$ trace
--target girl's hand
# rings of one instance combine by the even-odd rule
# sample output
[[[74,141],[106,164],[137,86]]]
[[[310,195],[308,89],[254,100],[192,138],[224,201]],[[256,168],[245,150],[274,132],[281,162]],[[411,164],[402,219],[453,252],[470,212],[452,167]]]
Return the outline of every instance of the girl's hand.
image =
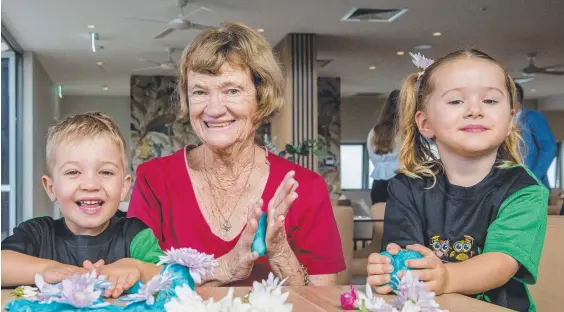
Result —
[[[368,258],[368,262],[367,269],[368,277],[367,281],[370,285],[375,286],[376,293],[384,295],[392,292],[392,288],[388,285],[391,279],[390,273],[392,273],[394,269],[390,262],[391,261],[389,257],[383,256],[378,253],[372,253]],[[393,255],[397,254],[401,248],[395,243],[390,243],[386,248],[387,252]]]
[[[433,251],[419,244],[405,246],[407,249],[419,252],[424,257],[420,259],[407,260],[407,267],[418,270],[411,271],[412,275],[417,276],[420,281],[424,281],[426,287],[437,295],[443,294],[446,288],[446,283],[448,279],[448,271],[442,261],[437,257]],[[403,276],[404,272],[400,272],[399,277]]]

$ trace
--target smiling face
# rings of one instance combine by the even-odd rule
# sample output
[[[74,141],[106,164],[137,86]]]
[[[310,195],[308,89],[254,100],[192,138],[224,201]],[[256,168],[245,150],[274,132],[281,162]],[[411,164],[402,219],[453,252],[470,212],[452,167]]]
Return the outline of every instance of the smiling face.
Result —
[[[191,123],[198,137],[211,148],[217,150],[225,150],[239,143],[246,142],[253,139],[256,128],[257,92],[248,70],[225,63],[221,67],[218,75],[200,73],[189,70],[187,74],[187,94],[189,105],[189,112]]]
[[[81,138],[59,144],[54,151],[54,160],[50,176],[43,176],[43,185],[51,200],[57,202],[65,219],[66,225],[75,235],[96,235],[102,232],[107,226],[111,217],[115,214],[121,201],[125,199],[131,183],[131,177],[125,173],[124,154],[123,150],[108,137],[102,134],[92,138]]]
[[[448,153],[468,157],[496,153],[498,148],[510,132],[514,113],[510,106],[510,96],[506,86],[506,80],[503,70],[496,64],[486,60],[471,57],[451,60],[435,70],[432,77],[433,90],[423,104],[423,110],[416,113],[416,123],[421,133],[428,138],[434,138],[440,153]]]

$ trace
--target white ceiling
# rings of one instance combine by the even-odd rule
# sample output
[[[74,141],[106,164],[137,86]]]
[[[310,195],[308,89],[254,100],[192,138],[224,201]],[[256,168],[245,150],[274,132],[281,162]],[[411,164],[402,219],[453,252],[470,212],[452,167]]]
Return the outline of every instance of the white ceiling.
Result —
[[[526,53],[534,51],[538,52],[537,65],[541,66],[564,63],[564,0],[476,0],[472,1],[452,0],[409,0],[381,1],[371,0],[202,0],[188,4],[186,13],[203,5],[215,12],[202,11],[191,18],[193,22],[204,24],[218,24],[226,20],[241,21],[255,28],[263,28],[270,43],[274,45],[287,33],[318,33],[318,59],[332,59],[331,63],[318,71],[320,76],[338,76],[342,78],[342,93],[346,96],[362,93],[386,93],[398,87],[403,77],[414,69],[407,54],[417,44],[431,44],[434,48],[423,52],[432,59],[459,48],[471,46],[481,49],[502,61],[512,74],[520,75],[519,70],[527,65]],[[164,39],[151,39],[165,29],[167,25],[126,19],[126,17],[142,17],[169,21],[179,13],[172,0],[4,0],[2,3],[2,22],[25,50],[36,52],[39,60],[55,83],[63,85],[65,94],[98,95],[129,95],[129,78],[134,69],[151,66],[138,60],[142,58],[165,62],[167,58],[166,45],[182,49],[194,37],[196,30],[176,31]],[[339,20],[354,7],[373,8],[409,8],[408,12],[392,23],[344,22]],[[540,76],[525,85],[528,97],[535,98],[564,93],[564,76]],[[94,24],[104,49],[96,53],[91,52],[88,24]],[[406,51],[406,55],[400,57],[394,54],[399,49]],[[96,61],[105,62],[104,69],[97,68]],[[143,74],[168,73],[160,71],[143,72]],[[438,31],[444,34],[433,38],[432,33]],[[103,85],[109,85],[109,91],[102,91]],[[376,66],[376,70],[367,70],[370,65]],[[176,52],[173,56],[177,60],[181,52]]]

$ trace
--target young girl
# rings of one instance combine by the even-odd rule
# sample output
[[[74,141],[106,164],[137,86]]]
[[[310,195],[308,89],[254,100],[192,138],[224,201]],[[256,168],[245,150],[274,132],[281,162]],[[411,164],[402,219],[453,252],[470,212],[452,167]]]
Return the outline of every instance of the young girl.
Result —
[[[400,139],[398,135],[397,118],[398,111],[397,106],[399,94],[399,90],[393,90],[390,94],[376,125],[370,131],[367,138],[368,155],[374,168],[370,175],[373,180],[371,195],[372,204],[382,202],[386,202],[388,197],[387,188],[390,179],[395,176],[395,172],[399,167],[399,162],[398,155],[400,144]]]
[[[495,304],[519,311],[536,311],[525,284],[535,284],[546,228],[548,192],[521,163],[518,149],[519,137],[518,130],[513,124],[515,86],[508,74],[496,60],[478,50],[462,50],[450,54],[433,63],[422,72],[410,75],[402,86],[400,97],[400,126],[403,139],[399,157],[402,168],[389,184],[389,196],[386,209],[383,243],[387,251],[395,255],[402,247],[420,252],[425,258],[406,261],[409,268],[420,269],[412,271],[436,294],[453,293],[472,295]],[[392,269],[388,258],[375,253],[369,257],[368,280],[382,294],[390,292],[389,282]],[[427,138],[435,142],[440,156],[440,161],[432,154]]]

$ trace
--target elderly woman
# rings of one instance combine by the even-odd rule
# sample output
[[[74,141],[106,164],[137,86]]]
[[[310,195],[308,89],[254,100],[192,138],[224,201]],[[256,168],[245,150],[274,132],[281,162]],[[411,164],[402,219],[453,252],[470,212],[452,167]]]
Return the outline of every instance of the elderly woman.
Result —
[[[269,45],[262,36],[247,26],[236,23],[228,23],[219,28],[203,30],[189,45],[182,55],[178,87],[181,104],[181,118],[189,118],[192,126],[203,144],[197,147],[188,146],[167,157],[157,158],[140,165],[127,216],[139,218],[152,228],[163,249],[189,247],[215,256],[220,263],[214,274],[201,281],[202,286],[237,285],[251,285],[252,281],[266,278],[270,271],[280,278],[288,278],[286,285],[326,285],[334,283],[337,273],[345,269],[341,243],[326,185],[322,177],[315,173],[277,156],[254,144],[255,133],[258,125],[274,116],[283,103],[284,89],[284,78]],[[250,250],[262,210],[268,214],[266,237],[267,253],[261,258]]]

